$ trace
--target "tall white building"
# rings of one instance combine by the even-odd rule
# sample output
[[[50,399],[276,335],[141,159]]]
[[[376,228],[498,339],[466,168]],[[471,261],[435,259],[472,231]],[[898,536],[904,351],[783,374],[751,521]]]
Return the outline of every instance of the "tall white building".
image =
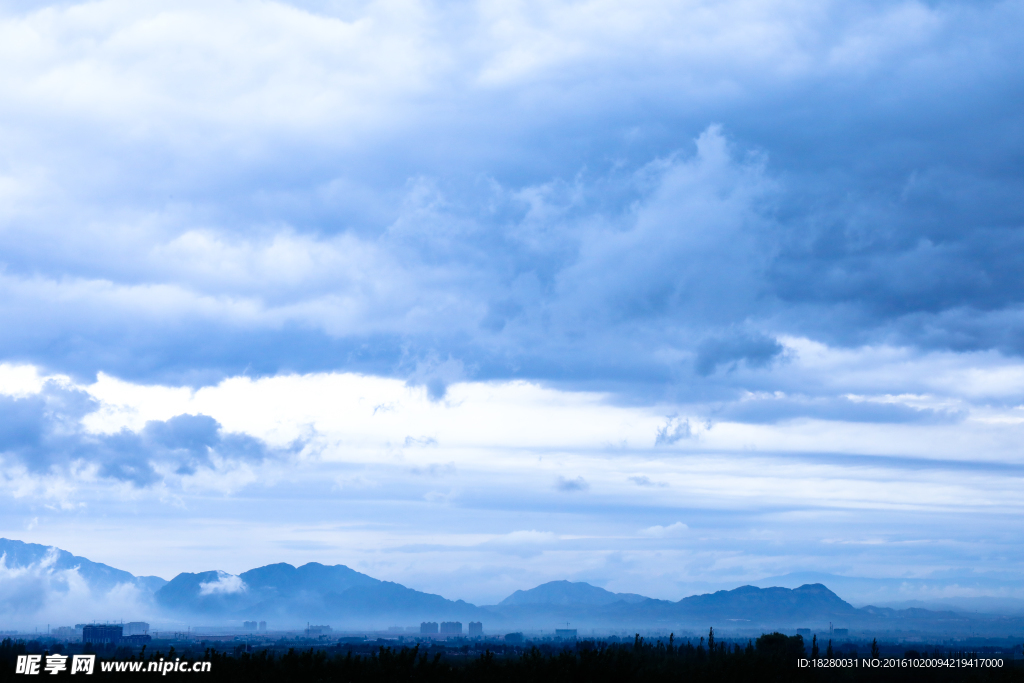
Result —
[[[140,635],[147,635],[150,628],[149,624],[145,622],[129,622],[124,625],[123,636]]]

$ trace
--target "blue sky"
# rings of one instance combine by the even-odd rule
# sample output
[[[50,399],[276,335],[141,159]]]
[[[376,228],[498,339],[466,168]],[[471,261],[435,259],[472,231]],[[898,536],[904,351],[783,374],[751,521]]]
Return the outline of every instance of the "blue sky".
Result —
[[[786,2],[782,0],[509,2],[202,2],[5,3],[0,18],[0,535],[59,547],[142,575],[220,569],[235,573],[275,561],[337,563],[448,597],[486,603],[545,580],[568,578],[668,599],[799,571],[929,581],[936,595],[1020,594],[1024,397],[1024,61],[1024,2]]]

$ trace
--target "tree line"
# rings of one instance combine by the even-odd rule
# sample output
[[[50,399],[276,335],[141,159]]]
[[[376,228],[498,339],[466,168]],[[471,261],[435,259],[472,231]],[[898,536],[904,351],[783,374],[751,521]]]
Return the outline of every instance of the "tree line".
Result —
[[[191,680],[200,683],[232,682],[257,683],[286,681],[368,683],[400,681],[404,683],[548,682],[568,683],[714,681],[856,682],[860,681],[914,683],[918,681],[1024,681],[1023,662],[1008,660],[999,668],[924,669],[920,668],[818,668],[797,663],[820,655],[815,641],[809,654],[802,637],[771,632],[744,644],[717,639],[712,628],[706,639],[677,643],[674,638],[651,641],[637,635],[631,644],[584,640],[570,645],[544,644],[518,649],[470,651],[468,645],[461,648],[381,646],[361,652],[342,646],[301,649],[289,648],[281,653],[270,647],[251,651],[243,644],[229,651],[207,648],[201,651],[141,651],[106,649],[97,653],[100,658],[148,662],[154,661],[199,659],[212,662],[210,673],[174,673],[159,677],[165,680]],[[7,639],[0,643],[0,681],[25,680],[14,673],[17,655],[40,650],[40,645]],[[153,680],[154,673],[122,673],[105,675],[98,669],[88,680],[113,678],[119,681]],[[948,657],[970,658],[970,653],[947,653]]]

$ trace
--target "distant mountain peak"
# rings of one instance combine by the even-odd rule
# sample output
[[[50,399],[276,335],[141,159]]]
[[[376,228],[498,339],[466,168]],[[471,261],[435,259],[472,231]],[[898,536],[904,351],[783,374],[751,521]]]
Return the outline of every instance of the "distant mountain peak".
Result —
[[[614,593],[584,582],[571,582],[567,580],[557,580],[542,584],[530,590],[518,590],[500,602],[499,606],[545,605],[554,606],[600,606],[621,602],[632,603],[641,602],[648,599],[644,596],[626,593]]]
[[[696,595],[685,598],[676,603],[681,611],[691,617],[712,616],[727,619],[741,619],[782,624],[801,619],[825,620],[830,615],[853,615],[857,610],[822,584],[806,584],[794,589],[777,587],[761,588],[747,585],[731,590],[724,590],[709,594]]]

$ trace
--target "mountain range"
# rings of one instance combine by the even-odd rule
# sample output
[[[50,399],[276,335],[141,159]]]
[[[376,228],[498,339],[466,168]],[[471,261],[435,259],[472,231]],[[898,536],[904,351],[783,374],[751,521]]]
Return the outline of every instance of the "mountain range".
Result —
[[[571,582],[562,580],[549,582],[528,590],[518,590],[498,604],[502,607],[547,605],[552,606],[599,606],[610,605],[621,601],[632,605],[650,599],[645,596],[628,593],[616,593],[582,582]]]
[[[460,600],[452,602],[440,596],[414,590],[397,583],[378,580],[342,565],[328,566],[312,562],[296,568],[284,562],[250,570],[236,576],[216,571],[180,574],[154,593],[155,603],[169,613],[197,617],[274,620],[281,623],[328,620],[353,626],[366,625],[368,620],[378,623],[431,617],[435,620],[480,619],[488,615],[483,609]]]
[[[44,567],[53,572],[75,570],[89,585],[93,589],[105,593],[120,585],[128,584],[150,593],[158,590],[168,581],[156,576],[145,576],[137,577],[125,571],[72,554],[66,551],[53,547],[0,538],[0,551],[1,565],[9,569],[25,567]]]
[[[615,593],[583,582],[553,581],[528,590],[518,590],[496,605],[478,606],[373,578],[343,565],[310,563],[297,567],[285,563],[271,564],[234,575],[221,571],[179,574],[169,582],[157,577],[140,577],[54,548],[0,538],[0,566],[8,571],[0,576],[0,614],[14,614],[20,604],[4,582],[31,569],[41,575],[77,573],[95,595],[113,595],[117,587],[132,586],[145,600],[154,622],[239,626],[243,620],[267,620],[275,628],[294,628],[309,622],[330,624],[336,629],[380,629],[397,625],[412,627],[423,621],[481,621],[489,631],[551,629],[567,622],[578,628],[627,633],[655,628],[681,632],[701,632],[714,625],[719,630],[758,633],[768,630],[806,628],[823,629],[829,624],[854,629],[895,629],[950,633],[991,631],[1002,635],[1024,631],[1024,617],[968,614],[951,610],[899,609],[873,607],[855,608],[821,583],[807,584],[794,588],[746,586],[670,601],[629,593]],[[88,622],[94,615],[82,614],[75,619]]]

